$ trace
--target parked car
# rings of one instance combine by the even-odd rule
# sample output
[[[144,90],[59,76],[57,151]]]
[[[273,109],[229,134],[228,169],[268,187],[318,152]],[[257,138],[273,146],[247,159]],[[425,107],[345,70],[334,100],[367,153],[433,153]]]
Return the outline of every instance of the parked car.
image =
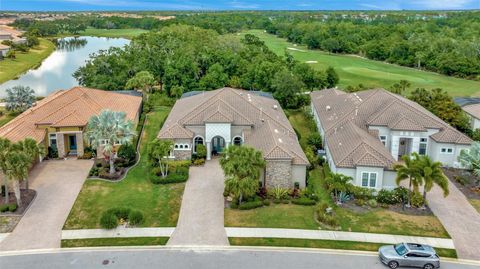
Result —
[[[393,245],[383,246],[379,248],[379,257],[382,263],[393,269],[397,268],[401,266],[412,267],[417,267],[421,268],[428,269],[440,268],[440,260],[434,249],[430,246],[421,244],[409,243],[399,243],[401,244]]]

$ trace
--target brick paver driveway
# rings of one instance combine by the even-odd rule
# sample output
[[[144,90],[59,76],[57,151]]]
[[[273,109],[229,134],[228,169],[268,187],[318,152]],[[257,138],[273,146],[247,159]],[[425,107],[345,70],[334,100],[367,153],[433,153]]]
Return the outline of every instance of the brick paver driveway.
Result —
[[[46,161],[35,166],[30,175],[31,188],[37,190],[37,196],[33,203],[11,234],[4,240],[0,244],[0,250],[18,250],[48,248],[59,248],[61,240],[61,230],[73,204],[84,182],[93,163],[91,160],[81,160],[72,159],[64,160]]]
[[[224,226],[224,199],[223,195],[224,185],[224,175],[217,158],[216,160],[207,161],[203,167],[191,167],[189,180],[187,181],[183,197],[178,224],[167,245],[229,245]]]
[[[480,260],[480,251],[478,247],[480,240],[480,215],[467,200],[461,191],[452,183],[449,184],[450,195],[445,198],[443,197],[443,193],[437,185],[427,195],[428,204],[434,213],[439,219],[452,238],[459,258],[466,259]]]

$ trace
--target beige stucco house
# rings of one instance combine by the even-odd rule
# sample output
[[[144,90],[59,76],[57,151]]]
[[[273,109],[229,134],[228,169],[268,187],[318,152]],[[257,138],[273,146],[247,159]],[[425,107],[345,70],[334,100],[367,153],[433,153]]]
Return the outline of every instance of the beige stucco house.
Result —
[[[454,167],[460,167],[457,158],[461,151],[470,147],[472,140],[434,115],[418,104],[401,96],[382,89],[367,90],[354,93],[347,93],[337,89],[328,89],[311,93],[311,107],[319,131],[323,137],[327,160],[333,172],[344,174],[353,178],[354,184],[377,189],[384,188],[394,188],[396,174],[392,167],[402,156],[416,152],[421,155],[428,155],[432,160],[442,162],[445,166]]]
[[[297,137],[285,114],[277,101],[270,96],[261,93],[229,88],[222,88],[217,90],[205,92],[189,92],[176,102],[158,135],[159,139],[173,139],[175,148],[171,151],[171,158],[179,160],[188,159],[196,152],[196,145],[203,144],[207,147],[207,160],[211,159],[213,155],[220,154],[227,147],[231,145],[248,145],[261,151],[266,161],[266,166],[260,178],[261,183],[267,187],[279,186],[291,188],[297,181],[302,188],[306,183],[306,168],[309,163],[298,142]]]

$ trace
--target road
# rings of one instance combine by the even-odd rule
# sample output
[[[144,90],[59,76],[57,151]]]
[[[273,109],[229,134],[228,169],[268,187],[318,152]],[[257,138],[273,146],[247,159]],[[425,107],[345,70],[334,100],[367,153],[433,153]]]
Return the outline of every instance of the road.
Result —
[[[368,269],[383,269],[387,268],[380,263],[375,253],[354,252],[348,251],[295,249],[257,248],[218,247],[210,249],[206,248],[140,247],[130,248],[67,249],[36,251],[8,252],[0,253],[0,268],[16,269],[27,268],[45,269],[56,268],[171,268],[179,269],[188,268],[202,269],[207,268],[251,269],[258,268],[266,269],[270,268],[281,269],[303,268]],[[442,269],[465,269],[480,268],[480,262],[476,265],[465,263],[454,263],[450,261],[442,261]]]

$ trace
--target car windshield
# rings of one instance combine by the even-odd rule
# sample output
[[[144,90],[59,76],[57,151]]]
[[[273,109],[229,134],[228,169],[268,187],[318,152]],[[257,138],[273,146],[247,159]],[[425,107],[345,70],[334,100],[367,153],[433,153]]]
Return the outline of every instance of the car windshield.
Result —
[[[399,256],[400,254],[401,256],[405,254],[406,252],[407,254],[407,250],[405,246],[403,245],[405,244],[398,244],[394,246],[395,249]]]

